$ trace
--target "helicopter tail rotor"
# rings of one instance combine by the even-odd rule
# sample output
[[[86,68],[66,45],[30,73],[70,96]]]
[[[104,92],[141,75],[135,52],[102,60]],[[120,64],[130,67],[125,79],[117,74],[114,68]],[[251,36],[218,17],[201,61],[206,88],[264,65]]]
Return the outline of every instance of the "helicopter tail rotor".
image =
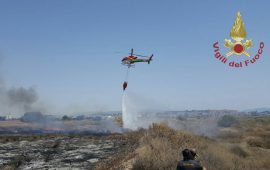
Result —
[[[149,61],[147,61],[149,65],[153,57],[153,53],[148,60]]]

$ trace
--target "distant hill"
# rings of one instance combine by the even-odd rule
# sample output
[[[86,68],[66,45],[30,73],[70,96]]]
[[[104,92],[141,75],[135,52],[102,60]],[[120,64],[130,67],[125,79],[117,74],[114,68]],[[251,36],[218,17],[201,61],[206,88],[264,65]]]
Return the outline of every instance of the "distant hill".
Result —
[[[243,112],[254,112],[261,113],[266,112],[270,112],[270,108],[264,107],[266,108],[255,108],[251,109],[243,110]]]

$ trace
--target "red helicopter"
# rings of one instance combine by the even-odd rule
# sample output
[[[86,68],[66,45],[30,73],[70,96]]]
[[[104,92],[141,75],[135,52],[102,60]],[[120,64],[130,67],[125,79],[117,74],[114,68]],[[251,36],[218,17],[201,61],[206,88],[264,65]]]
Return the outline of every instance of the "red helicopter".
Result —
[[[133,49],[131,49],[130,55],[126,57],[125,56],[122,60],[122,64],[129,67],[128,68],[127,73],[126,80],[123,84],[123,88],[124,92],[127,87],[128,83],[128,81],[127,83],[129,68],[131,67],[135,67],[135,63],[142,62],[147,62],[149,65],[152,60],[153,56],[153,53],[150,57],[136,54],[133,53]],[[142,58],[137,58],[139,57],[144,57]]]
[[[130,56],[124,57],[122,60],[122,64],[128,66],[129,68],[131,67],[135,67],[135,63],[142,62],[147,62],[149,65],[153,57],[153,53],[150,57],[136,54],[133,53],[133,49],[131,49]],[[137,58],[139,57],[144,57],[142,58]]]

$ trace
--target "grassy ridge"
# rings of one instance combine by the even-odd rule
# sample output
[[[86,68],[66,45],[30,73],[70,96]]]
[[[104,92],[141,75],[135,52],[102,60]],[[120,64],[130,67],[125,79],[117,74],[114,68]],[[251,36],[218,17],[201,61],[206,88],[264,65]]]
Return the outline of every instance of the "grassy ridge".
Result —
[[[216,140],[210,139],[206,137],[196,136],[187,132],[177,131],[170,128],[164,124],[153,124],[145,133],[141,141],[140,146],[137,150],[137,157],[133,169],[157,170],[160,169],[175,169],[178,160],[181,159],[180,151],[185,148],[196,148],[199,155],[199,159],[205,167],[209,170],[231,170],[235,169],[240,170],[259,169],[263,170],[270,169],[270,153],[268,149],[260,147],[256,147],[250,146],[247,141],[247,145],[243,145],[242,143],[233,143],[220,142],[220,140]],[[261,142],[265,142],[263,138]]]

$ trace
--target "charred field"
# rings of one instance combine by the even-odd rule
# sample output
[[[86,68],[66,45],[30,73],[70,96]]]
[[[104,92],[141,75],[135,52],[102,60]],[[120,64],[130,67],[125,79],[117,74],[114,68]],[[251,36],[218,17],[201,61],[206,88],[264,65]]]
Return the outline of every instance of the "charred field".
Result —
[[[93,135],[85,134],[76,135],[58,134],[41,134],[39,135],[5,135],[0,136],[0,169],[94,169],[97,163],[105,160],[114,155],[120,155],[135,148],[137,143],[121,134],[91,134]]]
[[[0,169],[94,169],[97,163],[109,158],[113,155],[118,155],[127,151],[136,146],[130,138],[123,134],[122,127],[120,126],[112,120],[107,119],[97,120],[88,119],[80,120],[61,120],[45,121],[42,119],[34,122],[24,121],[21,119],[0,121]]]

